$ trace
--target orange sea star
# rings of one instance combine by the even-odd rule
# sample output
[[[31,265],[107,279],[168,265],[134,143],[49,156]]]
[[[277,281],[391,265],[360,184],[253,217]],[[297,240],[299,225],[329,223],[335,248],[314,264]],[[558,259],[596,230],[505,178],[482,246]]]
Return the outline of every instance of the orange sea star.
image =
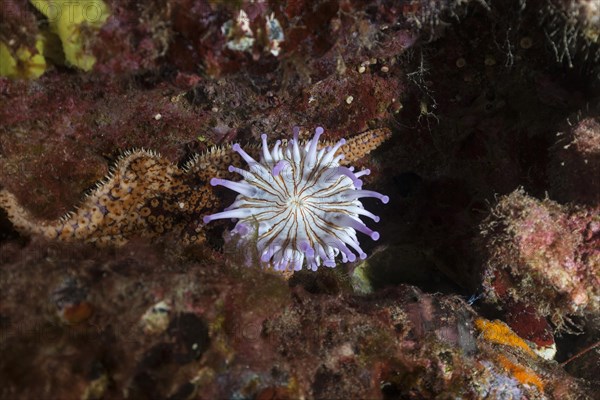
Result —
[[[63,241],[82,241],[105,245],[122,245],[134,236],[156,237],[166,232],[177,230],[181,233],[182,243],[202,243],[205,239],[205,231],[202,217],[221,209],[221,200],[209,182],[214,177],[237,179],[228,169],[229,165],[241,167],[241,160],[238,154],[231,150],[231,145],[210,148],[206,153],[196,155],[181,168],[154,152],[145,150],[128,151],[118,159],[106,178],[96,184],[96,188],[87,195],[78,207],[58,220],[51,221],[36,219],[21,205],[13,194],[5,189],[0,190],[0,207],[4,209],[16,230],[25,235],[38,235]],[[344,165],[362,158],[379,146],[391,136],[389,129],[382,128],[367,131],[350,138],[338,152],[345,154]],[[259,157],[259,144],[244,147],[252,156]],[[325,142],[322,147],[333,144]]]

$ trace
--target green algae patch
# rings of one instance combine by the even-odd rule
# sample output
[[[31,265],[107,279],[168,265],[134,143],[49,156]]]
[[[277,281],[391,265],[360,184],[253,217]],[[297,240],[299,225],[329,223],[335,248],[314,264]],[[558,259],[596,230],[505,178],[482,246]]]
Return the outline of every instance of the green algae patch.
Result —
[[[33,51],[26,46],[22,46],[13,51],[5,42],[0,42],[0,75],[11,78],[30,79],[35,79],[42,75],[46,69],[46,61],[43,55],[44,49],[44,40],[42,36],[38,36],[35,43],[35,48]]]
[[[65,58],[66,64],[87,71],[92,69],[96,61],[91,49],[90,41],[109,17],[110,11],[105,3],[99,0],[79,1],[63,0],[45,1],[38,0],[29,2],[47,18],[51,32],[55,34],[60,38]]]

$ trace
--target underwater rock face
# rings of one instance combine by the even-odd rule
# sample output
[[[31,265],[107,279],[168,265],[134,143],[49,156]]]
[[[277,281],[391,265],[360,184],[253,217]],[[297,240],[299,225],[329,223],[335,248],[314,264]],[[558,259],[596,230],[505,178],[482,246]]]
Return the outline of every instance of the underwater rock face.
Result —
[[[0,97],[0,397],[14,399],[48,398],[293,399],[369,398],[382,399],[451,397],[464,398],[591,399],[600,391],[597,371],[600,322],[598,294],[599,236],[598,139],[600,68],[596,2],[587,0],[321,0],[257,1],[154,0],[143,2],[106,1],[107,19],[96,25],[50,18],[26,0],[5,0],[0,8],[0,56],[3,60]],[[226,219],[205,224],[202,218],[235,201],[235,194],[210,184],[211,177],[239,182],[228,166],[242,167],[241,158],[227,146],[236,142],[257,160],[263,132],[273,141],[289,139],[293,126],[302,126],[298,140],[308,141],[315,126],[324,126],[322,140],[331,146],[346,137],[344,165],[372,172],[360,177],[364,187],[389,196],[391,202],[383,207],[377,199],[361,199],[365,208],[382,218],[377,224],[379,241],[361,240],[366,259],[311,271],[303,269],[286,278],[245,262],[244,251],[257,246],[250,237],[241,251],[229,238],[235,223]],[[58,34],[46,36],[53,29],[74,29],[69,54],[83,54],[83,69],[66,60],[67,50]]]
[[[456,396],[481,398],[504,389],[529,398],[540,398],[569,390],[567,398],[578,398],[585,388],[556,365],[545,362],[502,322],[482,319],[463,299],[455,295],[427,294],[412,286],[400,285],[366,296],[349,293],[307,292],[301,284],[291,288],[276,274],[227,263],[213,251],[202,252],[196,247],[174,251],[169,243],[154,246],[136,240],[108,253],[90,245],[49,242],[36,238],[27,244],[5,243],[2,248],[2,355],[0,369],[5,379],[0,396],[15,398],[43,398],[51,393],[53,397],[116,398],[126,392],[137,398],[166,398],[187,392],[186,398],[260,397],[275,392],[294,398],[357,397],[383,399],[401,397],[422,398],[451,393]],[[95,309],[85,320],[67,321],[57,315],[68,304],[86,301]],[[149,329],[148,310],[160,316],[162,329]],[[315,274],[321,280],[330,269],[321,269]]]

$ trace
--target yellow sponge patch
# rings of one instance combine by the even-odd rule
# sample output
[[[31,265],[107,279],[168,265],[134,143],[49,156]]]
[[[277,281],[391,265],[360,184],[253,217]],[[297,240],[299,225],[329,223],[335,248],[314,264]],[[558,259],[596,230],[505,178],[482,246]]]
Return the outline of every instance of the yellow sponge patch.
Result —
[[[32,52],[28,47],[22,46],[13,52],[6,43],[0,42],[0,76],[4,76],[12,78],[31,79],[37,78],[45,72],[46,68],[46,61],[43,55],[44,47],[44,40],[42,36],[38,36],[35,43],[35,51]]]
[[[96,60],[89,47],[88,39],[92,36],[89,34],[97,31],[106,21],[110,14],[107,4],[100,0],[83,0],[75,2],[71,0],[30,0],[31,4],[47,18],[52,32],[58,35],[61,40],[66,62],[71,65],[86,71],[91,70]]]

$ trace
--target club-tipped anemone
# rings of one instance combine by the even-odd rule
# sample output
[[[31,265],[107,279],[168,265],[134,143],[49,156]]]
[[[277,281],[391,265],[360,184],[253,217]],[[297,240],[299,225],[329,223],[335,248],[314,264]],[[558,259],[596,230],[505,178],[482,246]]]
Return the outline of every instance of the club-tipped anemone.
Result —
[[[385,204],[390,198],[375,191],[362,190],[362,178],[371,172],[367,169],[355,173],[353,167],[342,167],[339,163],[344,154],[336,154],[345,143],[344,138],[334,146],[318,149],[318,142],[325,129],[317,127],[313,138],[302,146],[299,140],[299,129],[294,128],[293,137],[283,148],[278,140],[272,149],[268,147],[266,134],[261,135],[262,147],[262,159],[258,163],[237,144],[232,147],[249,165],[249,171],[230,166],[229,171],[238,173],[243,179],[239,182],[213,178],[210,182],[212,186],[221,185],[238,193],[235,202],[224,211],[203,217],[205,224],[218,219],[238,219],[234,232],[244,242],[255,244],[259,257],[264,266],[280,271],[296,271],[304,266],[315,271],[319,266],[336,267],[335,258],[341,256],[342,262],[355,261],[359,257],[364,260],[367,255],[361,248],[356,232],[369,236],[373,240],[378,240],[380,235],[366,226],[359,217],[363,215],[378,223],[379,217],[364,209],[360,199],[367,197],[377,198]]]

